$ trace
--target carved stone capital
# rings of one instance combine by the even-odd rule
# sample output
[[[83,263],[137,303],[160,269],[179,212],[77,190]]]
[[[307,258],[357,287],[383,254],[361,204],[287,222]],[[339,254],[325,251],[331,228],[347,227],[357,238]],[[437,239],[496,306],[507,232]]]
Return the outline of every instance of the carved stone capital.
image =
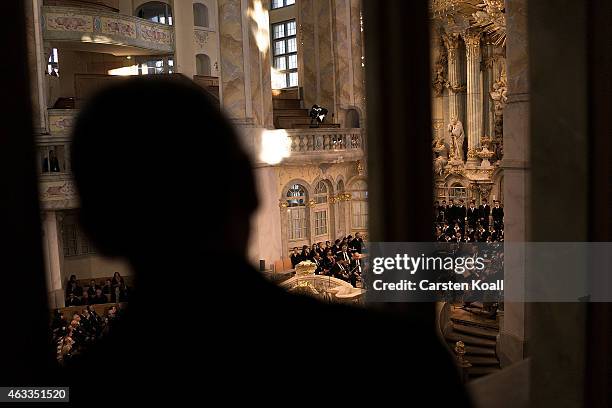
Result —
[[[450,64],[456,62],[457,55],[457,51],[459,44],[459,34],[453,33],[446,33],[442,35],[442,39],[445,47],[447,51],[448,56],[447,57]]]
[[[481,31],[470,31],[465,32],[462,36],[466,46],[466,55],[468,59],[474,58],[480,55],[480,51]]]

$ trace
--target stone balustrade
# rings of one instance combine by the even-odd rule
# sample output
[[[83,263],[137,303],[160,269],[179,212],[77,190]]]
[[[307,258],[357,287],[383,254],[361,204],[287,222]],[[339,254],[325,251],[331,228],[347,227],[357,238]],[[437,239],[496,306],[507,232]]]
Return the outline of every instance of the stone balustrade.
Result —
[[[42,10],[43,20],[43,36],[45,41],[92,43],[134,47],[138,49],[144,49],[154,54],[168,54],[174,52],[174,26],[156,23],[140,18],[122,14],[89,8],[64,7],[56,6],[43,6]]]
[[[351,152],[363,153],[363,136],[362,129],[322,129],[314,128],[312,129],[288,129],[287,133],[291,141],[291,150],[292,154],[313,153],[341,152]]]

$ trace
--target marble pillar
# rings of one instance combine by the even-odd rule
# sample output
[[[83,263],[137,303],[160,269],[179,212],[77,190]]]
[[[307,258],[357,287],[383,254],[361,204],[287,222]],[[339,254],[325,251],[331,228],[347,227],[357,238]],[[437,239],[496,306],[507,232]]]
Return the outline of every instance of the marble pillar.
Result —
[[[530,175],[529,155],[530,135],[530,96],[527,18],[527,0],[509,0],[506,4],[507,32],[506,57],[508,84],[508,100],[504,110],[503,136],[504,140],[504,156],[501,164],[504,172],[504,228],[505,242],[512,243],[505,252],[504,279],[505,290],[508,298],[519,300],[525,296],[525,271],[526,267],[525,250],[518,244],[530,240],[528,225],[530,221],[529,185]],[[504,302],[504,319],[500,329],[499,353],[502,366],[509,365],[522,359],[526,356],[527,336],[526,328],[527,324],[526,304],[522,302]]]
[[[42,0],[25,0],[26,32],[28,69],[30,83],[32,108],[33,129],[36,134],[44,134],[48,133],[47,99],[47,82],[45,78],[47,66],[47,59],[43,43],[42,32],[41,12]]]
[[[467,164],[478,164],[478,159],[475,152],[480,145],[480,139],[483,134],[483,97],[482,88],[481,67],[480,32],[468,32],[463,35],[466,48],[467,74],[467,137],[468,143]]]
[[[268,264],[280,258],[280,242],[269,242],[270,237],[280,237],[280,222],[277,202],[270,203],[269,198],[277,198],[274,168],[261,161],[259,157],[263,147],[263,135],[267,129],[273,129],[270,51],[270,42],[268,8],[268,2],[255,0],[218,0],[219,9],[220,73],[220,91],[222,107],[236,127],[244,147],[251,157],[253,163],[256,163],[255,176],[260,198],[260,206],[257,213],[252,220],[252,233],[248,251],[250,260],[257,266],[261,258]]]
[[[247,117],[251,113],[246,91],[244,46],[243,19],[242,0],[218,0],[219,14],[220,61],[221,68],[220,84],[222,99],[222,106],[227,115],[234,121],[245,122]]]
[[[298,2],[299,45],[300,45],[298,56],[299,60],[300,82],[303,92],[304,107],[309,107],[315,104],[321,105],[329,110],[327,121],[331,123],[335,119],[336,111],[337,92],[336,87],[336,75],[334,51],[332,15],[334,11],[330,0],[303,0]]]
[[[176,66],[176,71],[190,78],[196,74],[195,45],[194,43],[193,6],[192,2],[183,2],[175,1],[173,11],[175,39],[175,52],[174,59]]]
[[[272,102],[270,42],[269,23],[267,16],[269,2],[265,1],[261,2],[256,0],[247,0],[248,16],[246,22],[248,43],[244,45],[248,52],[248,61],[244,68],[249,71],[248,76],[250,84],[251,100],[251,108],[253,124],[264,128],[273,128],[273,111]],[[255,3],[261,4],[261,9],[257,8]]]
[[[362,24],[362,0],[350,0],[350,21],[349,26],[351,30],[351,41],[350,45],[352,48],[352,74],[353,78],[352,85],[353,105],[359,111],[360,117],[361,127],[365,127],[365,118],[366,114],[365,103],[365,83],[364,60],[363,35]]]
[[[248,250],[249,252],[249,260],[255,265],[259,265],[259,260],[266,260],[266,268],[270,268],[273,263],[287,255],[282,251],[281,238],[281,216],[279,211],[278,198],[279,194],[278,189],[278,176],[276,168],[268,166],[254,168],[255,178],[259,200],[259,206],[251,222],[251,233]]]
[[[491,40],[486,38],[482,48],[483,56],[482,54],[483,87],[483,95],[482,99],[483,103],[483,135],[490,137],[492,137],[494,133],[494,107],[493,102],[490,96],[490,92],[496,79],[494,75],[495,61],[495,52],[494,45]]]
[[[316,22],[314,15],[314,6],[315,0],[301,0],[297,2],[298,12],[298,40],[299,44],[298,55],[298,64],[299,82],[302,89],[304,105],[306,107],[310,107],[317,102],[317,90],[319,87],[317,71],[317,53],[318,47],[315,39],[317,31],[315,26]]]
[[[55,211],[47,211],[43,213],[43,220],[42,224],[43,230],[43,248],[46,276],[46,282],[50,308],[64,307],[64,297],[62,281],[61,267],[63,256],[61,252],[58,223]]]
[[[443,34],[443,40],[447,51],[448,69],[448,103],[449,123],[454,117],[461,121],[463,117],[461,109],[460,93],[462,89],[462,84],[458,54],[459,54],[459,34],[449,33],[451,34]]]
[[[332,9],[331,0],[315,0],[315,15],[317,20],[318,30],[318,35],[317,39],[318,45],[318,76],[319,74],[318,104],[327,108],[329,111],[327,122],[332,122],[336,114],[336,78],[333,43],[332,38],[333,34],[332,19],[333,10]]]
[[[365,99],[364,90],[364,82],[362,62],[361,24],[360,23],[361,9],[359,0],[336,0],[333,5],[334,18],[333,31],[334,61],[336,80],[336,101],[337,121],[343,127],[351,127],[346,125],[345,115],[348,109],[355,109],[362,118]]]
[[[271,80],[269,50],[270,46],[269,35],[261,35],[269,32],[267,2],[260,2],[256,0],[219,0],[219,27],[221,72],[220,79],[222,106],[226,113],[235,124],[245,127],[272,128],[272,109]]]

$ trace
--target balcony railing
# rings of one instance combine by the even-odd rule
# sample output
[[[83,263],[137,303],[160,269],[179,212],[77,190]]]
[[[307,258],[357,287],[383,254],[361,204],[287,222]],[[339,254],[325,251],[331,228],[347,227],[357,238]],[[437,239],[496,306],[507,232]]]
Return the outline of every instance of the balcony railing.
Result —
[[[78,111],[74,109],[48,109],[49,125],[49,132],[51,136],[68,136],[74,123],[75,117]]]
[[[362,129],[336,129],[332,128],[326,129],[314,129],[288,129],[287,133],[291,140],[291,148],[292,154],[302,153],[349,152],[363,153],[363,136]]]
[[[135,47],[161,54],[174,53],[174,30],[173,26],[155,23],[147,20],[122,14],[93,9],[52,6],[43,6],[43,36],[45,41],[60,41],[93,43]]]

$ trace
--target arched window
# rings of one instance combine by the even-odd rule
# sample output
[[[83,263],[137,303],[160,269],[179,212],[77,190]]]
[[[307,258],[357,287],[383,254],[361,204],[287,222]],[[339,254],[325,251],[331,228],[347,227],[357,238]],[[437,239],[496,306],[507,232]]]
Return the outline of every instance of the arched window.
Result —
[[[140,18],[142,18],[154,22],[164,24],[172,25],[172,12],[171,8],[169,4],[158,1],[152,1],[143,4],[137,8],[135,15]]]
[[[193,3],[194,26],[200,27],[209,27],[209,14],[207,6],[201,3]]]
[[[328,203],[328,192],[329,194],[327,183],[323,181],[319,181],[315,188],[315,194],[314,198],[315,204],[313,216],[314,216],[314,222],[315,236],[327,235],[328,231],[329,208]]]
[[[315,192],[315,200],[316,204],[327,203],[328,195],[328,189],[326,183],[322,181],[321,181],[316,185]]]
[[[160,57],[156,59],[152,59],[140,62],[138,65],[138,75],[148,75],[159,74],[174,73],[174,64],[173,57],[171,56],[169,57]]]
[[[210,58],[208,55],[204,54],[198,54],[196,57],[196,74],[202,76],[211,76],[211,63]]]
[[[356,180],[351,187],[351,227],[358,230],[367,229],[368,219],[368,205],[367,200],[368,196],[367,187],[367,183],[363,180]]]
[[[291,186],[287,193],[288,219],[288,235],[289,241],[293,241],[307,238],[308,234],[307,223],[306,210],[307,194],[305,189],[301,184],[296,184]]]
[[[360,120],[358,111],[355,109],[349,109],[346,114],[346,127],[349,128],[360,128]]]
[[[459,183],[454,183],[449,189],[449,199],[453,199],[455,201],[462,199],[464,200],[467,199],[467,192],[465,187]]]
[[[341,180],[339,180],[337,184],[337,192],[339,193],[344,191],[344,182]]]

